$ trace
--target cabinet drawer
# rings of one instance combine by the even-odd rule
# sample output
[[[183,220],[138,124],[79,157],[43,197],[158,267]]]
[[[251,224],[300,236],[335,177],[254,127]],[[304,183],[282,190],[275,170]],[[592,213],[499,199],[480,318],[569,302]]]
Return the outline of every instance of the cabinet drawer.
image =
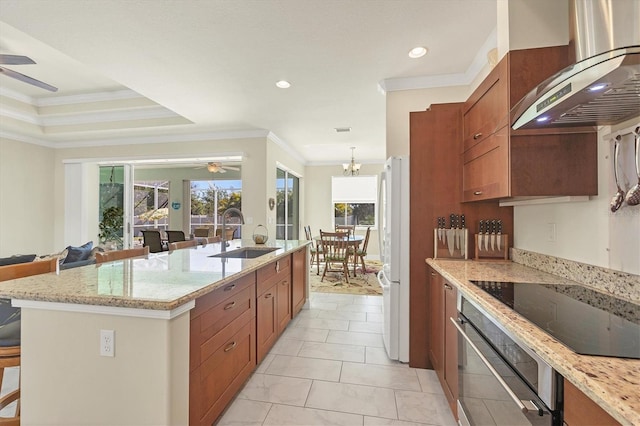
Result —
[[[255,319],[251,319],[232,335],[224,341],[222,345],[203,362],[201,366],[190,374],[190,424],[202,424],[211,425],[217,418],[243,385],[255,367]]]
[[[256,281],[256,277],[255,273],[250,273],[230,283],[224,285],[196,299],[196,306],[191,312],[191,320],[201,315],[212,307],[222,302],[249,287],[255,285]]]
[[[214,352],[219,349],[230,336],[240,327],[256,315],[255,296],[255,287],[251,286],[221,303],[213,307],[191,322],[190,362],[192,369],[200,365],[201,361],[208,358]]]
[[[273,285],[285,278],[289,279],[291,272],[290,268],[291,266],[291,256],[286,256],[270,264],[263,267],[258,270],[256,275],[257,281],[257,294],[258,296],[262,294]]]
[[[507,60],[502,60],[489,75],[473,93],[465,104],[463,120],[463,148],[465,152],[489,136],[502,127],[507,124],[509,112],[507,90]]]
[[[463,177],[463,202],[483,200],[509,196],[509,177],[510,173],[507,128],[505,127],[481,142],[464,154]]]

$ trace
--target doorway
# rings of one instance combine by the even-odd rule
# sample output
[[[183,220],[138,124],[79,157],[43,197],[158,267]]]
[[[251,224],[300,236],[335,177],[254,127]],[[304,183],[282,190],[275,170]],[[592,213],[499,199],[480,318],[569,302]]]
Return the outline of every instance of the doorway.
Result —
[[[288,171],[277,167],[276,184],[277,203],[276,218],[276,239],[291,240],[299,240],[299,207],[300,201],[299,192],[299,178]]]

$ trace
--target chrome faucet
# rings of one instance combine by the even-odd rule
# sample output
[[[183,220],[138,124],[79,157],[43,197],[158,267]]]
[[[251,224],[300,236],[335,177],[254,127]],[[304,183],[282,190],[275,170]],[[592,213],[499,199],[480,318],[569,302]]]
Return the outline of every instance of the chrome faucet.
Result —
[[[230,244],[226,240],[226,220],[227,214],[232,213],[236,213],[240,217],[241,225],[245,223],[243,214],[239,209],[235,208],[226,209],[222,215],[222,221],[221,244],[221,251],[226,253],[226,247]]]

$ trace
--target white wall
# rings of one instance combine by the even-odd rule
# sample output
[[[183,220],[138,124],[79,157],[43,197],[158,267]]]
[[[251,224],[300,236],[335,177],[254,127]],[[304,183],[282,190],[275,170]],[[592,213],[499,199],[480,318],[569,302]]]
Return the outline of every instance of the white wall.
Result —
[[[640,117],[612,128],[607,126],[600,129],[598,147],[598,195],[585,202],[523,206],[514,206],[515,235],[514,246],[518,248],[634,274],[640,274],[640,206],[633,207],[625,205],[615,213],[610,212],[609,204],[617,189],[614,184],[612,160],[613,145],[607,135],[628,131],[632,126],[640,124]],[[635,182],[635,171],[633,163],[633,138],[628,134],[623,140],[623,152],[620,170],[622,180],[624,174],[625,189],[629,189]],[[556,224],[556,241],[548,241],[547,230],[549,224]]]
[[[305,199],[305,216],[303,225],[310,225],[314,237],[318,235],[321,229],[325,231],[334,229],[333,218],[333,209],[331,191],[331,181],[332,176],[343,176],[341,165],[314,166],[307,166],[305,169],[305,185],[308,190],[308,195]],[[367,252],[370,259],[379,259],[379,254],[378,229],[372,228]],[[375,175],[379,176],[383,170],[384,164],[362,164],[360,175]],[[366,230],[356,230],[356,235],[364,235]]]
[[[54,184],[54,149],[0,138],[0,257],[6,257],[16,254],[47,254],[53,251],[55,189]]]

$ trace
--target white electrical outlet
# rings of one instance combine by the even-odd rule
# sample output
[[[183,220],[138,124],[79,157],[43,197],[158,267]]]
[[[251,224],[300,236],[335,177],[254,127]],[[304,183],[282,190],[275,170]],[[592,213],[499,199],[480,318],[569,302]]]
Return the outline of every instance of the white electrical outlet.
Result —
[[[100,356],[113,357],[115,356],[115,334],[114,330],[100,330]]]
[[[547,242],[556,242],[556,224],[554,223],[547,223]]]

